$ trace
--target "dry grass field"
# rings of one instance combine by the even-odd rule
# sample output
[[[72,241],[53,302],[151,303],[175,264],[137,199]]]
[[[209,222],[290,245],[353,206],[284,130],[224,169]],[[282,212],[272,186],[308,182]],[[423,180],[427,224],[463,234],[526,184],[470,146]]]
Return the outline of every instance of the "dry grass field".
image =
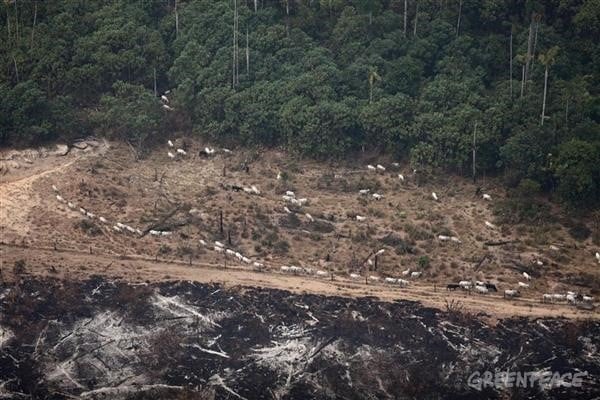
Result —
[[[539,306],[549,314],[598,316],[595,312],[579,310],[572,306],[538,304],[542,293],[576,292],[598,296],[600,292],[600,265],[593,255],[600,247],[594,240],[598,227],[584,220],[593,233],[587,240],[574,239],[561,219],[534,226],[501,224],[495,217],[494,206],[506,196],[493,179],[478,182],[493,201],[484,200],[469,180],[446,175],[423,182],[405,165],[394,168],[391,160],[368,158],[346,165],[300,160],[274,150],[247,150],[219,151],[209,157],[198,154],[207,144],[181,139],[175,146],[186,147],[187,155],[171,160],[166,144],[137,162],[125,144],[90,142],[85,150],[73,149],[67,156],[59,156],[56,151],[3,152],[0,182],[0,223],[2,271],[8,278],[15,260],[24,259],[31,274],[87,268],[80,263],[98,264],[98,268],[89,268],[84,274],[102,273],[134,279],[196,279],[184,273],[185,268],[229,268],[222,281],[303,291],[328,293],[328,288],[351,296],[372,295],[387,299],[406,297],[427,301],[436,286],[436,304],[442,307],[447,296],[470,298],[474,308],[510,315],[507,305],[529,300],[528,309]],[[463,280],[488,281],[497,284],[500,293],[480,296],[445,291],[445,285]],[[297,278],[277,273],[284,264],[326,271],[335,275],[335,285],[308,275]],[[256,273],[251,265],[213,250],[214,241],[221,241],[225,246],[266,267],[266,271]],[[522,299],[501,302],[502,292],[524,282],[523,270],[532,276],[529,289],[522,289]],[[408,289],[391,289],[382,282],[385,277],[402,277],[411,281]],[[301,207],[282,200],[287,190],[295,193],[296,198],[306,198],[308,203]],[[117,232],[113,226],[119,222],[143,233]],[[161,265],[176,265],[179,272],[158,274]],[[381,248],[386,250],[372,265],[365,261]],[[383,173],[368,170],[367,164],[387,166]],[[401,275],[407,270],[423,272],[419,279]],[[254,185],[261,194],[233,190]],[[456,236],[461,243],[439,240],[439,235]],[[172,232],[169,236],[153,236],[149,230]],[[244,279],[234,278],[235,270],[250,274]],[[378,276],[381,281],[365,283],[365,276]],[[57,201],[54,185],[66,203]],[[370,189],[370,195],[359,195],[360,189]],[[372,193],[383,194],[382,200],[374,200]],[[80,206],[94,216],[82,216]],[[494,229],[485,225],[485,220],[497,225]],[[351,281],[350,273],[362,276]],[[439,201],[432,199],[432,191],[438,195]],[[142,270],[155,271],[145,277]],[[135,269],[135,261],[145,264]],[[367,218],[357,222],[356,215]]]

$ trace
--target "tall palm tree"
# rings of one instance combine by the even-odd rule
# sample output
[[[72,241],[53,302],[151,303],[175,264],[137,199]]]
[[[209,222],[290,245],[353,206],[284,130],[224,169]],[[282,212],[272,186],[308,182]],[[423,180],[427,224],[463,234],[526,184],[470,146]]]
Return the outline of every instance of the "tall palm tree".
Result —
[[[369,72],[368,78],[369,84],[369,103],[372,103],[373,99],[373,89],[375,81],[379,81],[382,79],[381,78],[377,72],[376,69],[371,69]]]
[[[554,46],[548,50],[545,54],[539,54],[539,60],[545,67],[544,84],[543,101],[541,117],[541,125],[543,126],[544,121],[545,117],[545,113],[547,93],[547,86],[549,70],[550,65],[554,63],[559,50],[559,46]]]

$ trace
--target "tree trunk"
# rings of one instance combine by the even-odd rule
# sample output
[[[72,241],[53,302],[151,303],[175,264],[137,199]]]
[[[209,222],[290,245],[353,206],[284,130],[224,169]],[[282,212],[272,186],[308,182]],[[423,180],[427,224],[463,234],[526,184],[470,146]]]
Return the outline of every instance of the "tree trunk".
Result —
[[[235,46],[235,23],[234,21],[233,28],[233,32],[232,38],[233,36],[232,45],[232,88],[235,89],[236,84],[235,86],[236,81],[235,76],[235,55],[236,51]]]
[[[569,98],[566,99],[565,114],[565,129],[568,130],[568,121],[569,103]]]
[[[236,50],[236,85],[239,85],[239,16],[237,6],[237,0],[236,1],[235,20],[236,42],[235,46]]]
[[[285,0],[286,10],[286,36],[289,36],[289,0]]]
[[[523,65],[522,68],[522,73],[521,88],[520,97],[522,98],[524,94],[525,82],[525,65]]]
[[[525,63],[525,68],[524,83],[527,82],[529,76],[530,62],[532,57],[532,53],[533,31],[533,15],[532,18],[529,29],[528,41],[526,58]]]
[[[254,0],[254,9],[255,13],[257,12],[258,0]]]
[[[7,29],[7,36],[8,42],[10,42],[11,36],[11,31],[10,16],[9,7],[6,7],[6,11]]]
[[[177,7],[178,3],[178,0],[175,0],[174,3],[175,22],[176,33],[176,37],[178,37],[179,27],[178,11]]]
[[[153,80],[154,96],[157,97],[157,86],[156,71],[156,67],[154,67],[153,70]]]
[[[34,36],[37,19],[37,1],[35,1],[34,4],[34,15],[32,28],[31,37],[31,42],[30,47],[33,47],[34,40]]]
[[[18,15],[18,11],[17,0],[14,0],[15,12],[15,43],[18,45],[20,39],[19,34],[19,28]]]
[[[234,0],[234,4],[233,25],[233,37],[232,64],[232,88],[235,89],[236,85],[236,55],[237,51],[236,46],[236,24],[237,4],[237,0]]]
[[[472,178],[474,184],[476,181],[476,137],[477,127],[477,123],[476,121],[474,125],[473,138],[472,159]]]
[[[405,38],[407,34],[407,20],[408,4],[408,0],[404,0],[404,25],[403,32]]]
[[[248,29],[247,27],[246,36],[246,68],[247,78],[248,80],[250,65],[249,67],[250,62],[249,43],[249,38]]]
[[[458,38],[459,34],[460,27],[462,8],[462,0],[459,0],[459,9],[457,22],[456,35]]]
[[[14,56],[12,57],[13,59],[15,69],[16,79],[18,83],[20,81],[16,58]]]
[[[509,66],[509,70],[510,82],[509,80],[510,88],[510,96],[512,100],[513,94],[513,35],[512,28],[511,26],[510,43],[510,55]]]
[[[548,71],[548,65],[546,65],[544,79],[544,84],[543,101],[541,119],[541,126],[543,126],[545,117],[545,111],[546,101],[547,91]]]
[[[532,71],[535,63],[535,55],[537,43],[537,39],[539,27],[539,21],[536,21],[535,28],[533,44],[531,69]]]
[[[416,4],[416,8],[414,24],[414,31],[413,33],[414,37],[417,37],[417,32],[418,16],[418,12],[419,4],[417,0]]]

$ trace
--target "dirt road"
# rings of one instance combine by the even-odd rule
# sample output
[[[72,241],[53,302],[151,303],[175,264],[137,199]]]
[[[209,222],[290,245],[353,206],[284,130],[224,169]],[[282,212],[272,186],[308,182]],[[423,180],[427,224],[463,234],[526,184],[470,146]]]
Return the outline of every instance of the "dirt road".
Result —
[[[488,314],[491,320],[508,317],[560,317],[580,319],[600,319],[599,311],[587,311],[563,304],[542,304],[538,299],[526,296],[515,300],[504,300],[501,294],[479,295],[448,291],[444,288],[416,283],[407,288],[396,288],[381,284],[367,284],[349,280],[340,276],[335,276],[333,281],[307,276],[297,276],[271,272],[258,272],[242,266],[230,266],[225,268],[221,265],[198,263],[169,262],[161,259],[157,261],[137,256],[113,256],[90,254],[74,251],[55,251],[51,249],[35,249],[3,244],[0,248],[0,258],[2,265],[3,277],[10,279],[13,262],[21,259],[26,262],[28,273],[37,276],[53,276],[65,279],[82,280],[94,275],[100,275],[113,279],[121,279],[133,282],[180,280],[207,283],[220,283],[227,287],[259,287],[285,290],[296,293],[309,293],[330,296],[355,297],[372,296],[384,301],[406,300],[417,301],[425,305],[445,310],[447,302],[458,301],[468,312]]]

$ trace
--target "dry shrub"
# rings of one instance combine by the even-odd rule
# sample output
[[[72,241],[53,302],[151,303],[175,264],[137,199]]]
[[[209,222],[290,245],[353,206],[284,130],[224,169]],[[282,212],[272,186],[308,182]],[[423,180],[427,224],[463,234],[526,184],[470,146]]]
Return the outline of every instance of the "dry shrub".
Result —
[[[411,240],[418,241],[429,240],[433,238],[432,233],[426,230],[421,227],[408,223],[405,226],[405,230],[409,236]]]
[[[469,324],[476,319],[475,315],[471,312],[465,309],[464,304],[461,302],[453,299],[450,301],[446,300],[446,312],[450,321],[457,324]]]
[[[100,228],[92,221],[84,218],[74,223],[74,227],[80,229],[85,233],[90,236],[96,236],[101,234],[102,232]]]

